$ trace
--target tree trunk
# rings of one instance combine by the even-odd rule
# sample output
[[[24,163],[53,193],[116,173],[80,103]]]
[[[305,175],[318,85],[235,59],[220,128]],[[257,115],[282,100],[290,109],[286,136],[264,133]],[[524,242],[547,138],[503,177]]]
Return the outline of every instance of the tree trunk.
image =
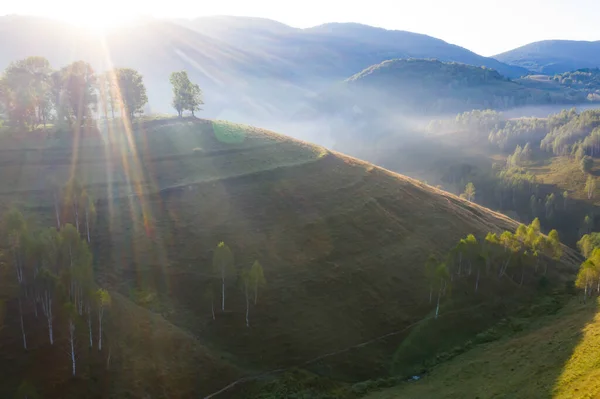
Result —
[[[24,324],[23,319],[21,301],[20,296],[19,294],[18,300],[19,310],[20,320],[21,332],[22,330],[23,346],[25,350],[27,350],[27,346],[26,335],[24,329]]]
[[[89,222],[89,218],[88,214],[89,214],[88,208],[86,205],[85,212],[85,222],[86,224],[87,240],[89,244],[91,241],[90,237]]]
[[[478,290],[479,281],[480,275],[480,271],[478,267],[477,272],[477,274],[475,288],[475,292],[479,291]]]
[[[249,327],[249,300],[248,289],[247,284],[245,288],[246,307],[246,327]]]
[[[72,375],[75,376],[76,372],[76,364],[74,348],[74,338],[75,326],[72,320],[73,319],[69,319],[69,323],[70,339],[69,337],[71,351],[72,371]]]
[[[76,229],[78,233],[80,232],[79,228],[78,211],[78,207],[74,202],[73,207],[75,215],[75,217]]]
[[[224,311],[225,299],[225,281],[224,270],[224,266],[222,266],[222,311]]]
[[[212,315],[212,319],[215,320],[214,302],[213,298],[212,300],[211,298],[211,307]]]
[[[60,217],[57,199],[56,194],[56,192],[53,192],[54,202],[55,213],[57,224],[57,229],[60,229],[61,225],[60,224]]]
[[[523,266],[522,269],[522,273],[520,282],[520,286],[522,286],[523,285],[524,275],[525,268]]]
[[[98,343],[98,348],[100,352],[102,349],[102,323],[103,313],[103,309],[101,306],[98,311],[99,328]]]
[[[87,308],[88,320],[89,340],[89,347],[92,348],[93,348],[93,341],[92,326],[91,307],[89,304],[85,307]]]

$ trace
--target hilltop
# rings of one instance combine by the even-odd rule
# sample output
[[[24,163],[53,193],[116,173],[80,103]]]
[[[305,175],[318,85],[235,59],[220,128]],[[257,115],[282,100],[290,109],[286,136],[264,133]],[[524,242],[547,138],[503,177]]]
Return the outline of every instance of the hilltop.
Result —
[[[101,371],[104,360],[79,360],[87,370],[74,384],[68,376],[67,357],[63,352],[64,333],[57,333],[58,347],[47,347],[41,330],[29,355],[18,349],[19,327],[15,300],[9,300],[4,328],[0,334],[0,369],[12,376],[4,388],[9,393],[26,377],[42,391],[63,397],[81,397],[87,380],[105,381],[102,392],[94,392],[95,397],[161,395],[187,397],[190,391],[205,395],[239,378],[278,368],[298,366],[337,381],[356,381],[387,373],[392,354],[407,334],[396,334],[353,351],[306,364],[317,357],[419,325],[421,338],[415,340],[398,367],[405,371],[420,367],[421,361],[454,346],[534,299],[536,276],[528,276],[520,290],[512,280],[482,276],[482,290],[473,295],[473,276],[456,281],[452,294],[442,301],[441,312],[455,315],[433,322],[428,280],[422,266],[432,252],[442,257],[468,233],[482,239],[485,234],[518,227],[513,220],[453,195],[353,158],[267,131],[226,122],[191,119],[161,119],[136,122],[131,128],[115,120],[81,137],[77,143],[66,137],[48,140],[33,133],[18,139],[4,136],[0,199],[4,206],[14,202],[41,224],[50,227],[54,222],[51,188],[45,179],[66,180],[73,171],[95,198],[98,218],[92,232],[95,280],[115,294],[109,337],[116,347],[109,372]],[[233,250],[235,274],[226,280],[227,302],[224,312],[217,309],[215,321],[211,316],[211,301],[206,294],[219,280],[211,265],[215,247],[222,240]],[[267,285],[259,291],[257,304],[250,307],[250,328],[244,325],[245,300],[237,276],[257,259],[263,266]],[[39,361],[65,362],[47,379],[32,368]],[[569,255],[564,264],[551,268],[551,282],[573,269]],[[31,330],[38,326],[30,308],[24,319]],[[151,341],[134,340],[136,334],[151,337]]]
[[[532,71],[548,75],[553,75],[584,68],[596,68],[600,67],[600,41],[545,40],[547,41],[534,42],[492,57],[504,63],[525,68]]]

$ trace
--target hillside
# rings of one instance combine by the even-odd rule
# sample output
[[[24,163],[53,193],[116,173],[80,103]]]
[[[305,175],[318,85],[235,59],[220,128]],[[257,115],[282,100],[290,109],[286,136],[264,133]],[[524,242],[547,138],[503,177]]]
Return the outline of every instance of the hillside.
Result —
[[[67,375],[64,333],[57,333],[58,347],[50,347],[40,338],[27,355],[15,345],[20,335],[16,300],[9,298],[4,327],[0,334],[0,370],[13,376],[3,389],[10,393],[26,377],[43,393],[81,398],[89,380],[104,381],[104,389],[88,397],[145,397],[149,396],[189,397],[189,392],[206,395],[242,376],[253,375],[276,368],[298,366],[339,381],[357,381],[387,373],[392,354],[407,334],[397,334],[345,354],[305,364],[312,359],[398,331],[410,332],[411,326],[429,320],[419,328],[423,339],[413,339],[400,368],[405,371],[418,367],[422,360],[448,349],[534,299],[536,276],[530,275],[519,290],[513,280],[482,276],[481,284],[487,288],[473,295],[473,275],[454,282],[454,294],[442,300],[441,312],[460,315],[433,321],[423,264],[432,251],[442,256],[461,238],[472,233],[481,239],[486,233],[516,228],[516,223],[504,216],[434,188],[355,159],[259,129],[219,121],[165,119],[136,123],[132,130],[116,121],[83,135],[76,145],[68,138],[46,140],[44,134],[2,138],[1,204],[17,203],[43,226],[55,224],[49,180],[66,181],[73,171],[96,199],[98,218],[92,230],[95,281],[115,293],[108,338],[123,351],[114,350],[108,374],[104,371],[104,358],[81,356],[83,374],[72,380]],[[215,246],[223,240],[233,251],[235,271],[226,281],[227,301],[224,312],[217,309],[214,321],[211,315],[210,287],[219,294],[218,275],[211,266]],[[249,328],[244,325],[245,300],[237,276],[257,259],[263,266],[267,285],[258,292],[258,302],[250,305]],[[42,361],[58,358],[65,362],[48,379],[35,367],[34,355]],[[550,284],[560,283],[560,274],[572,272],[570,254],[563,265],[550,267]],[[27,327],[42,337],[46,333],[25,301]],[[132,301],[154,313],[137,311]],[[136,333],[153,340],[136,341]],[[84,353],[85,335],[80,350]]]
[[[548,75],[553,75],[584,68],[596,68],[600,67],[600,41],[580,41],[558,40],[547,40],[528,44],[501,54],[495,55],[494,58],[504,63],[525,68],[532,71]]]
[[[398,399],[423,397],[450,398],[460,398],[477,396],[481,398],[501,397],[522,398],[583,398],[596,397],[600,392],[597,377],[598,373],[596,352],[599,342],[600,319],[596,299],[586,305],[574,299],[563,309],[555,314],[538,317],[528,317],[507,321],[504,327],[511,332],[503,336],[490,334],[487,338],[492,343],[485,343],[486,337],[482,337],[482,343],[446,362],[439,365],[420,381],[405,383],[397,387],[370,394],[367,399]]]
[[[391,130],[407,131],[424,118],[450,114],[475,109],[505,109],[531,105],[564,104],[574,104],[588,102],[588,92],[561,87],[548,89],[529,86],[521,83],[522,79],[515,81],[508,79],[492,69],[457,63],[449,63],[436,60],[416,59],[395,59],[371,66],[327,90],[306,104],[296,117],[300,121],[306,118],[325,118],[323,123],[341,123],[334,129],[338,134],[347,131],[362,140],[373,140],[372,136],[366,137],[363,131],[371,131],[373,136],[388,136]],[[344,141],[338,136],[338,141]]]

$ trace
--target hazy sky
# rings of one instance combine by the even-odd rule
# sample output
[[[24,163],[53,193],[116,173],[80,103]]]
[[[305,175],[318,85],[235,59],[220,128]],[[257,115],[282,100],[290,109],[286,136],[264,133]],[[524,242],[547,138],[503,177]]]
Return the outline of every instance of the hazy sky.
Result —
[[[358,22],[380,27],[424,33],[464,47],[483,55],[492,55],[533,41],[552,39],[600,40],[600,0],[382,0],[340,1],[318,0],[284,1],[262,0],[221,0],[209,1],[187,0],[104,0],[96,2],[86,2],[79,0],[19,0],[2,2],[0,14],[32,14],[64,19],[94,28],[123,21],[137,14],[159,17],[189,18],[206,15],[230,15],[253,16],[274,19],[296,27],[308,27],[327,22]],[[84,9],[93,9],[93,13],[84,13]]]

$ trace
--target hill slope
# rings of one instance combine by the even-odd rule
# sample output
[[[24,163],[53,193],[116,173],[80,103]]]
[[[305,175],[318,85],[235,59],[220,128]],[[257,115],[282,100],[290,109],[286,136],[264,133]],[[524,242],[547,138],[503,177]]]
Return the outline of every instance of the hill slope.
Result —
[[[580,41],[558,40],[548,40],[529,44],[492,57],[502,62],[521,67],[544,74],[552,75],[584,68],[596,68],[600,67],[600,41]]]
[[[54,224],[52,194],[44,178],[65,181],[74,170],[97,200],[98,220],[92,232],[96,281],[161,315],[182,335],[195,337],[199,350],[218,364],[216,375],[196,371],[211,381],[198,380],[197,392],[209,393],[215,385],[227,385],[239,375],[252,375],[270,369],[302,365],[312,359],[397,331],[409,330],[410,326],[431,316],[433,309],[423,265],[431,251],[443,256],[460,238],[472,233],[480,238],[489,232],[516,228],[516,223],[506,217],[416,181],[336,153],[263,130],[216,121],[170,119],[137,124],[131,130],[116,123],[105,126],[100,137],[90,132],[75,144],[69,139],[46,140],[29,135],[19,140],[4,138],[0,198],[3,204],[16,201],[48,227]],[[415,352],[408,351],[405,367],[416,367],[422,360],[479,331],[535,296],[532,276],[520,290],[509,279],[481,278],[486,289],[472,296],[473,275],[456,284],[456,296],[442,303],[442,312],[460,309],[461,317],[422,326],[423,341],[413,340]],[[392,352],[407,334],[397,334],[384,341],[311,364],[310,369],[343,381],[364,379],[387,372]],[[212,301],[219,302],[220,278],[211,266],[215,246],[223,240],[234,253],[235,273],[226,279],[226,311],[217,310],[215,321],[211,316],[210,287],[213,291]],[[244,326],[245,300],[237,277],[257,259],[263,265],[267,286],[258,291],[258,303],[249,305],[249,327]],[[134,361],[164,353],[150,344],[141,344],[127,357]],[[0,337],[20,337],[14,301],[9,306],[11,317]],[[171,390],[170,378],[144,386],[149,395]],[[37,379],[27,368],[0,359],[1,369],[12,367],[18,376]],[[144,397],[131,380],[121,385],[136,397]],[[210,361],[192,357],[180,361],[192,368]],[[125,338],[131,326],[124,322],[118,323]],[[114,353],[114,365],[122,365],[126,359]],[[141,374],[141,385],[153,374]],[[111,393],[122,392],[107,383]],[[434,333],[443,330],[443,340]],[[99,378],[94,370],[88,378]]]
[[[600,386],[597,379],[598,373],[596,352],[599,342],[600,319],[596,302],[585,305],[573,299],[566,307],[555,315],[542,317],[525,324],[515,324],[515,333],[491,343],[478,345],[448,362],[439,365],[420,381],[403,384],[398,387],[370,394],[367,399],[398,399],[424,397],[449,398],[479,397],[483,398],[500,397],[523,398],[583,398],[596,397],[600,392]]]

